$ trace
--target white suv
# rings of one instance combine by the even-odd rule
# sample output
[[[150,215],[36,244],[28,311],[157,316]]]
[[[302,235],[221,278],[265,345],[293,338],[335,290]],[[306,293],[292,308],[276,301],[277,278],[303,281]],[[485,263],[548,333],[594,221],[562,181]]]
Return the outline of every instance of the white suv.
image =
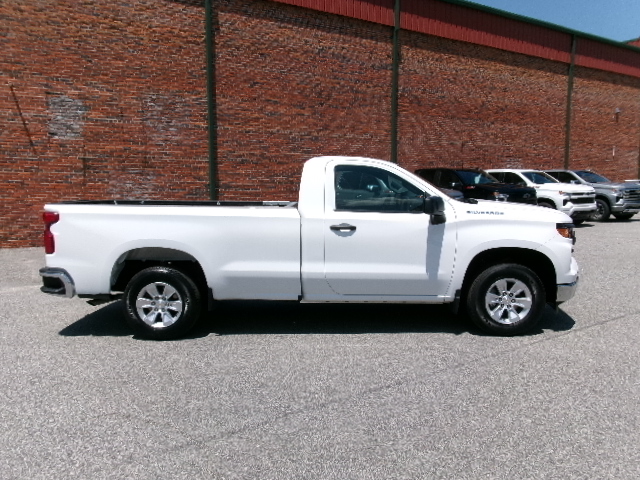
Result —
[[[538,205],[559,210],[570,216],[577,225],[587,220],[596,210],[595,195],[595,189],[589,186],[561,183],[549,175],[541,171],[521,169],[491,169],[486,171],[503,183],[509,183],[530,186],[536,189],[538,200]]]

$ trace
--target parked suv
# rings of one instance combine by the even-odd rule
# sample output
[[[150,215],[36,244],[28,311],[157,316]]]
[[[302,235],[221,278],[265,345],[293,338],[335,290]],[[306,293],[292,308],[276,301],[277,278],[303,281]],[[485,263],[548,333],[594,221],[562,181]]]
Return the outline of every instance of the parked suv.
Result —
[[[530,187],[512,185],[500,183],[490,175],[479,169],[426,168],[415,170],[416,174],[439,188],[458,190],[467,198],[503,201],[522,203],[537,204],[536,190]]]
[[[597,210],[591,217],[592,220],[599,221],[606,221],[611,215],[620,220],[627,220],[640,211],[640,184],[628,183],[615,183],[597,173],[585,170],[546,170],[546,172],[561,182],[588,185],[595,189]]]
[[[538,205],[559,210],[570,216],[577,225],[590,218],[592,214],[596,211],[595,194],[593,187],[559,182],[554,178],[542,171],[518,169],[491,169],[486,171],[501,182],[529,186],[536,189],[538,200]]]

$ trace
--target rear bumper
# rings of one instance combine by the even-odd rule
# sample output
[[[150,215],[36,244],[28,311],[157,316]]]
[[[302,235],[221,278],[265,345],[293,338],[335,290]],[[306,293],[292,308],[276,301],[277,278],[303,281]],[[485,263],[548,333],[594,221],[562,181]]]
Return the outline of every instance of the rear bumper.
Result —
[[[48,294],[59,296],[63,296],[71,299],[76,293],[75,286],[73,280],[66,270],[59,268],[54,268],[46,267],[39,270],[39,273],[42,278],[43,284],[41,291]]]
[[[556,303],[559,304],[567,301],[571,299],[575,294],[578,285],[579,277],[576,277],[576,280],[574,282],[567,284],[557,284],[557,290]]]

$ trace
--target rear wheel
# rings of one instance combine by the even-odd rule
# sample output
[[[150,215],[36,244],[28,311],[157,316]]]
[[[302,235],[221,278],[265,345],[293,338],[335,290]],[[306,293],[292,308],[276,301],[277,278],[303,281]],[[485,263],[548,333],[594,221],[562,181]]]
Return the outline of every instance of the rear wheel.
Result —
[[[535,273],[528,268],[517,264],[500,264],[488,268],[479,274],[473,281],[466,298],[467,310],[472,321],[480,328],[490,333],[507,336],[520,334],[532,329],[540,321],[545,305],[544,289],[541,282]]]
[[[609,219],[611,212],[609,205],[606,201],[602,199],[596,198],[595,202],[597,207],[596,211],[591,215],[591,220],[596,221],[603,222]]]
[[[173,268],[156,266],[141,271],[133,277],[127,286],[124,293],[124,306],[126,318],[129,324],[146,337],[158,339],[170,339],[177,338],[185,334],[195,323],[199,318],[202,307],[201,294],[193,280],[183,273]]]

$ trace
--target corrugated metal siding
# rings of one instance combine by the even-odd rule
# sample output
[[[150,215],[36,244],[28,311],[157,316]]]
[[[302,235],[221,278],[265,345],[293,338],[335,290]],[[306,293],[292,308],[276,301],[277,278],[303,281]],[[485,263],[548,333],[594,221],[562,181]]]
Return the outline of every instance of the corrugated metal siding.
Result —
[[[565,30],[557,30],[539,24],[502,16],[477,8],[434,0],[402,0],[401,28],[408,30],[441,37],[495,48],[503,50],[567,63],[571,61],[571,49],[573,32]],[[576,32],[579,38],[576,65],[613,72],[640,78],[640,52],[613,44],[582,37]],[[274,0],[274,1],[391,26],[394,24],[394,11],[395,0]]]
[[[402,7],[401,27],[409,30],[520,53],[565,62],[570,62],[571,36],[565,33],[553,31],[537,25],[498,16],[485,12],[453,4],[424,0],[403,0]]]
[[[640,77],[640,52],[616,47],[616,46],[599,42],[589,39],[584,39],[580,38],[578,42],[576,56],[576,64],[582,66],[597,69],[609,71],[631,76]]]
[[[390,26],[394,25],[394,0],[274,0],[279,2],[333,14],[341,15]]]

